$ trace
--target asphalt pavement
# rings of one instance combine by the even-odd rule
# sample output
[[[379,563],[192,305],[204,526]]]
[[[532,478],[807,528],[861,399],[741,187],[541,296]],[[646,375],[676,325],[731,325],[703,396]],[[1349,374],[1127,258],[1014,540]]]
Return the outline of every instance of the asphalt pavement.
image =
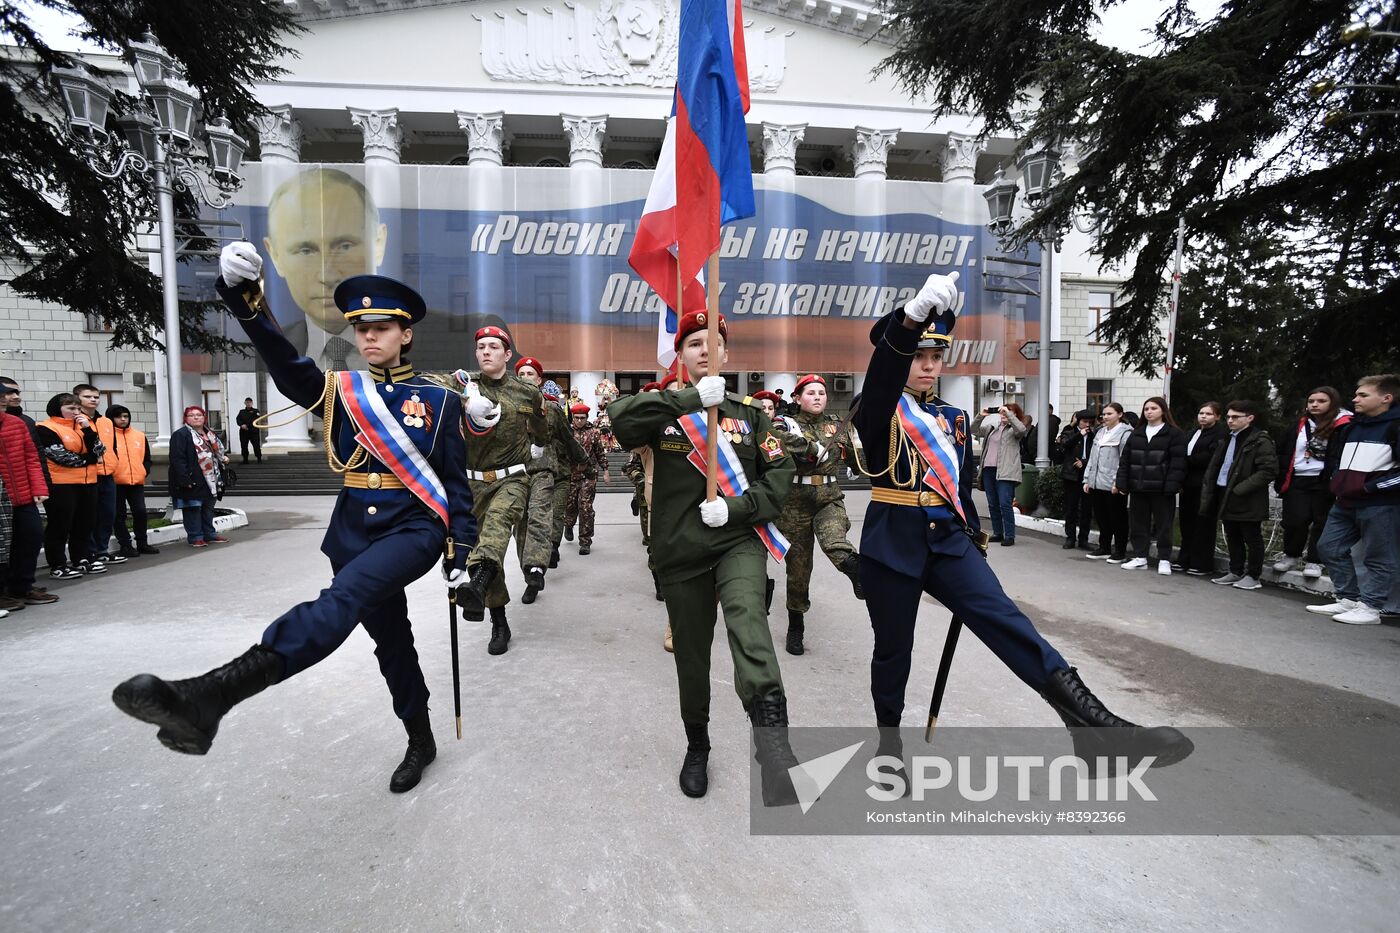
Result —
[[[654,600],[627,495],[603,495],[593,553],[582,558],[571,543],[535,606],[520,605],[520,568],[510,565],[512,644],[504,657],[487,656],[488,624],[462,624],[464,740],[454,740],[446,608],[440,581],[424,577],[408,591],[414,630],[429,685],[439,756],[415,792],[391,796],[386,785],[405,743],[367,637],[359,630],[327,661],[243,704],[225,719],[208,757],[176,756],[109,702],[113,685],[142,670],[173,678],[196,675],[243,652],[282,610],[314,596],[331,575],[318,547],[333,499],[240,498],[251,522],[229,544],[198,551],[174,544],[95,579],[49,585],[63,600],[0,619],[0,928],[17,931],[256,930],[742,930],[1395,929],[1397,849],[1391,836],[751,836],[747,724],[734,693],[725,639],[715,639],[710,795],[699,801],[681,796],[675,779],[684,747],[671,657],[661,650],[664,608]],[[1277,590],[1238,592],[1195,578],[1123,571],[1024,532],[1015,548],[993,548],[991,559],[1008,592],[1116,713],[1137,721],[1192,726],[1400,723],[1400,630],[1393,626],[1347,627],[1305,612],[1306,597]],[[779,655],[795,725],[868,725],[870,630],[865,610],[829,562],[817,561],[806,656]],[[976,640],[963,637],[940,721],[942,726],[1055,726],[1057,716]],[[949,614],[926,598],[916,643],[907,722],[921,722]],[[867,494],[848,494],[857,539]],[[780,570],[774,640],[785,630]]]

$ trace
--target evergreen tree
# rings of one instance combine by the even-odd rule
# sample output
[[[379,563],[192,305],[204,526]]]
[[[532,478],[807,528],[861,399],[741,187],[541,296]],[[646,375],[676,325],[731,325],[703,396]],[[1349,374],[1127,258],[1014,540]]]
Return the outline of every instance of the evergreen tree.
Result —
[[[1281,260],[1294,266],[1295,287],[1312,297],[1283,359],[1307,371],[1341,372],[1358,359],[1383,361],[1400,355],[1400,331],[1393,312],[1400,295],[1400,114],[1400,55],[1389,37],[1343,37],[1346,27],[1362,21],[1390,31],[1400,30],[1395,0],[1228,0],[1210,21],[1197,21],[1185,0],[1177,0],[1157,22],[1152,53],[1133,55],[1093,40],[1098,13],[1118,0],[888,0],[895,50],[882,65],[914,95],[928,96],[939,114],[979,113],[989,132],[1015,130],[1029,139],[1067,139],[1085,145],[1076,172],[1056,188],[1051,202],[1025,225],[1066,224],[1076,210],[1095,214],[1103,223],[1097,252],[1107,264],[1132,262],[1132,273],[1103,334],[1140,373],[1154,374],[1163,359],[1159,329],[1178,217],[1186,216],[1189,242],[1226,244],[1265,235],[1291,245]]]
[[[0,207],[0,253],[17,273],[8,283],[18,294],[94,315],[111,328],[113,345],[148,348],[161,346],[156,335],[164,328],[160,280],[128,254],[136,234],[146,227],[139,218],[157,213],[150,183],[129,176],[107,181],[92,170],[67,130],[62,103],[49,73],[52,68],[81,66],[77,57],[53,49],[33,30],[22,6],[0,0],[0,37],[15,47],[0,52]],[[291,51],[279,39],[297,27],[281,0],[31,0],[30,5],[70,11],[82,18],[81,38],[118,53],[150,31],[201,95],[205,113],[226,116],[242,136],[249,136],[251,118],[263,110],[250,91],[253,84],[282,73],[272,62]],[[204,352],[228,348],[229,342],[204,328],[207,309],[200,301],[181,301],[182,334],[187,348]],[[197,217],[198,207],[190,193],[176,193],[176,216]],[[140,105],[132,95],[120,94],[113,101],[113,116]],[[188,227],[181,232],[198,240],[203,234]]]

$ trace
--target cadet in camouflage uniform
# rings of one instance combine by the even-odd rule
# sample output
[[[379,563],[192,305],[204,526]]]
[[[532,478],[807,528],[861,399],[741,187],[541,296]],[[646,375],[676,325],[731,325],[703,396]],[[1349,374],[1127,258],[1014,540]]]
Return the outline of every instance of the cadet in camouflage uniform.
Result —
[[[673,629],[681,713],[689,742],[678,781],[686,796],[703,797],[708,787],[710,663],[717,602],[722,605],[734,667],[734,687],[753,724],[765,806],[792,803],[797,800],[789,770],[798,764],[787,743],[787,702],[763,606],[766,553],[760,530],[771,537],[782,499],[791,491],[794,468],[761,408],[725,394],[723,378],[706,375],[693,387],[671,392],[645,393],[616,401],[610,407],[613,430],[625,449],[646,445],[653,451],[653,542],[655,562]],[[741,494],[705,501],[705,474],[690,458],[692,451],[708,452],[703,437],[693,444],[688,430],[699,430],[687,416],[708,406],[718,406],[720,443],[731,448],[749,485]],[[680,319],[675,344],[682,363],[692,375],[708,374],[707,312],[689,312]],[[723,339],[726,330],[722,317],[718,325]]]
[[[589,406],[580,402],[571,406],[570,411],[572,432],[575,440],[585,453],[584,461],[573,465],[565,522],[566,535],[572,540],[573,524],[578,523],[579,555],[590,554],[595,527],[594,500],[599,469],[606,483],[609,477],[606,445],[599,429],[587,421]]]
[[[860,582],[858,553],[846,538],[851,527],[837,473],[851,448],[848,428],[838,416],[826,414],[827,394],[824,378],[813,373],[799,379],[793,393],[799,405],[799,414],[784,420],[791,433],[783,437],[797,466],[794,489],[785,502],[777,525],[792,544],[786,559],[787,571],[786,600],[789,622],[785,649],[792,655],[804,654],[804,618],[810,607],[809,589],[814,553],[814,540],[839,571],[850,578],[856,598],[865,598]]]
[[[574,437],[562,390],[555,382],[547,381],[542,388],[545,394],[547,413],[550,421],[554,476],[552,512],[551,547],[548,568],[552,569],[558,566],[560,559],[559,545],[562,541],[571,487],[572,466],[585,460],[586,456]]]
[[[557,413],[565,431],[568,429],[567,420],[557,406],[546,406],[546,416],[550,423],[550,442],[538,445],[543,453],[528,463],[529,491],[526,507],[515,527],[517,553],[527,584],[521,603],[532,604],[545,584],[545,570],[550,561],[552,545],[555,473],[553,435],[557,425],[549,414],[550,409]],[[537,359],[523,356],[513,366],[517,377],[537,386],[543,384],[543,367]]]
[[[476,356],[481,372],[474,378],[458,370],[457,379],[465,385],[464,419],[467,442],[467,474],[474,501],[474,511],[479,527],[478,542],[469,555],[465,581],[456,592],[466,620],[480,621],[489,607],[493,627],[487,651],[494,656],[506,652],[511,635],[503,607],[510,601],[502,570],[510,539],[525,510],[530,489],[528,463],[542,455],[550,436],[540,388],[508,372],[507,365],[512,352],[509,335],[500,327],[483,327],[476,333]]]

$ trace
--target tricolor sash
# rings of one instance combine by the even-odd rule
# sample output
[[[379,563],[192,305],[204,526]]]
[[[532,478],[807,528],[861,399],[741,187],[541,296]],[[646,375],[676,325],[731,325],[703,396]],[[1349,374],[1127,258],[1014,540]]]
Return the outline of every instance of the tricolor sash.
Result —
[[[384,465],[421,501],[448,526],[448,501],[445,488],[424,455],[409,438],[383,401],[370,374],[364,371],[336,372],[340,398],[357,431],[356,440]]]
[[[901,394],[897,409],[897,413],[901,426],[923,460],[930,465],[922,480],[924,484],[942,496],[966,523],[966,517],[959,495],[960,463],[956,447],[949,436],[945,419],[941,415],[934,417],[916,404],[908,394]]]
[[[725,496],[735,497],[742,496],[749,486],[749,482],[730,440],[722,432],[717,438],[717,484],[719,492]],[[707,474],[708,427],[706,411],[684,415],[677,420],[694,447],[687,459],[703,475]],[[772,521],[755,525],[755,530],[769,552],[777,562],[782,562],[790,547],[790,543]]]

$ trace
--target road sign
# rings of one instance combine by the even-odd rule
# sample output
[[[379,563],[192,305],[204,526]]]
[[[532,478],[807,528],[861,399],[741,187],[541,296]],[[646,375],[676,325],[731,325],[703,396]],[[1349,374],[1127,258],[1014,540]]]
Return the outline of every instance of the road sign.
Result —
[[[1070,352],[1071,342],[1067,340],[1050,342],[1050,359],[1055,360],[1065,360],[1070,359]],[[1040,347],[1038,341],[1027,341],[1019,348],[1020,356],[1029,361],[1036,361],[1039,357]]]

